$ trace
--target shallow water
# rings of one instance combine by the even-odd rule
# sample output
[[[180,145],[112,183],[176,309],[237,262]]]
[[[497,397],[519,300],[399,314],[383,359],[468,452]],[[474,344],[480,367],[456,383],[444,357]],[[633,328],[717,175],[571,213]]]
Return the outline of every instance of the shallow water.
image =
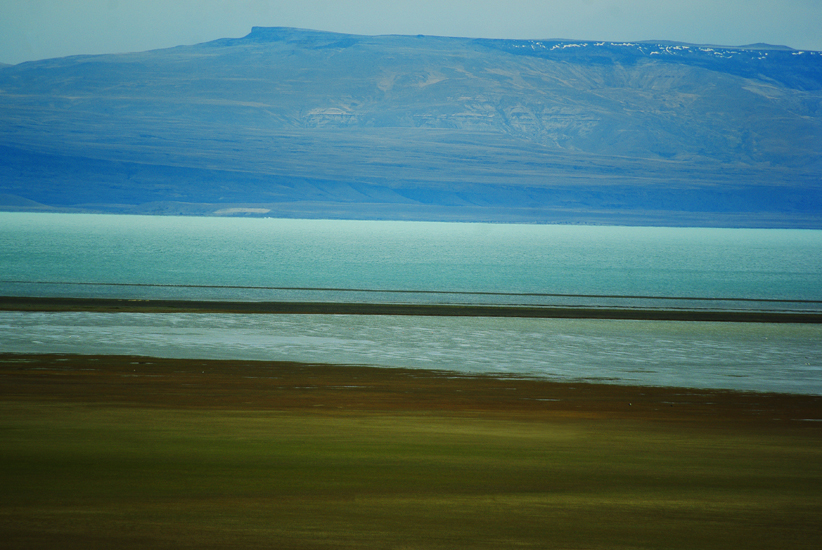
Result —
[[[492,373],[566,380],[584,380],[616,383],[822,394],[822,327],[817,325],[685,322],[383,316],[90,313],[34,313],[0,312],[0,351],[39,353],[128,354],[183,358],[277,360],[437,369],[471,373]]]

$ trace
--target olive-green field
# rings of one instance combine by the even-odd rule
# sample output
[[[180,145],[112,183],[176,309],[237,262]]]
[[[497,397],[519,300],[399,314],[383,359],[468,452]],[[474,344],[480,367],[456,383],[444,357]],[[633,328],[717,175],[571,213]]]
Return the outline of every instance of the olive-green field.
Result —
[[[817,548],[822,532],[822,399],[814,397],[552,383],[540,381],[458,376],[447,373],[271,363],[183,361],[120,357],[0,356],[0,548],[22,548]]]

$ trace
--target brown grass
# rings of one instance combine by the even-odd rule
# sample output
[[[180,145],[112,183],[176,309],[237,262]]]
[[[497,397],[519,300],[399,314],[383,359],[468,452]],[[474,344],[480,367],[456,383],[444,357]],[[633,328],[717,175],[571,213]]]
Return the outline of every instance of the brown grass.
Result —
[[[258,362],[177,360],[135,357],[1,355],[0,372],[0,548],[182,547],[215,548],[816,548],[822,530],[822,397],[582,384],[467,376],[431,371]]]

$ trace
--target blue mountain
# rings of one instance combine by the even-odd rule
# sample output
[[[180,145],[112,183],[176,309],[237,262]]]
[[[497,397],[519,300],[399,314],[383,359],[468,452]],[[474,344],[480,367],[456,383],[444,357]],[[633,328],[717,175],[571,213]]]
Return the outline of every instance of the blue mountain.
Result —
[[[625,43],[561,40],[496,40],[419,36],[357,36],[296,29],[255,27],[246,37],[132,54],[67,57],[0,67],[0,209],[11,210],[346,218],[822,228],[822,53],[761,44],[738,47],[695,45],[661,41]]]

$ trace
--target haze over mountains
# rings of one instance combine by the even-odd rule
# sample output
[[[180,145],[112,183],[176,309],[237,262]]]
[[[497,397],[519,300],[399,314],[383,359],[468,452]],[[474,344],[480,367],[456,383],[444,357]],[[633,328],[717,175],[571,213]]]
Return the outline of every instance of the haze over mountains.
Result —
[[[358,36],[292,29],[255,27],[247,37],[134,54],[70,57],[0,67],[0,209],[13,210],[392,219],[822,228],[822,53],[759,44],[745,47],[698,46],[666,42],[619,43],[560,40],[490,40],[420,36]]]

